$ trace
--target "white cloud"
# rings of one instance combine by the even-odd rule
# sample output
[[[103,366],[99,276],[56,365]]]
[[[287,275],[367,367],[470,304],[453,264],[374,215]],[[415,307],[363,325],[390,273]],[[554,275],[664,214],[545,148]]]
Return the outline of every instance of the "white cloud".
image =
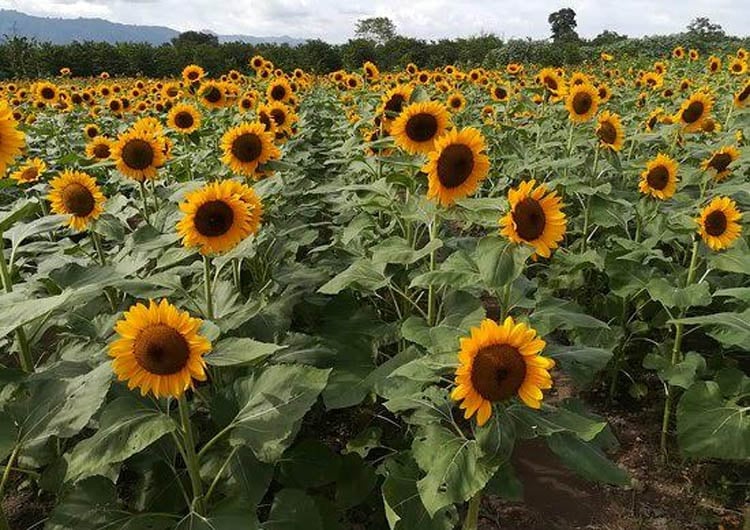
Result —
[[[550,13],[563,7],[571,7],[577,12],[578,30],[581,35],[591,37],[606,29],[633,36],[681,31],[696,16],[708,16],[731,34],[747,35],[750,24],[750,13],[744,0],[555,0],[349,0],[344,3],[340,0],[241,0],[233,2],[218,2],[214,0],[0,0],[0,6],[37,15],[74,17],[79,16],[94,16],[125,23],[169,26],[182,31],[208,29],[221,34],[243,34],[261,36],[289,35],[300,38],[321,38],[330,42],[342,42],[351,37],[357,19],[367,16],[389,16],[396,23],[401,34],[421,38],[442,38],[473,35],[482,32],[491,32],[503,37],[546,37],[549,33],[547,18]]]

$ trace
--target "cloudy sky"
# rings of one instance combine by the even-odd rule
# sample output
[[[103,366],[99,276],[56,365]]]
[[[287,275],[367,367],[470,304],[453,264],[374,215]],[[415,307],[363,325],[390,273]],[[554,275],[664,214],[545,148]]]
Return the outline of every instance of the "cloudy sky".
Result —
[[[242,34],[260,36],[287,35],[300,38],[319,38],[332,42],[341,42],[351,38],[356,19],[371,16],[389,16],[396,24],[400,34],[422,38],[466,36],[490,31],[502,37],[545,37],[549,34],[547,15],[562,7],[572,7],[577,13],[579,35],[593,37],[605,28],[632,36],[681,31],[695,16],[708,16],[731,34],[746,35],[750,32],[750,10],[746,0],[420,0],[170,0],[0,0],[0,8],[8,8],[35,15],[71,17],[99,17],[118,22],[169,26],[181,31],[208,29],[221,34]]]

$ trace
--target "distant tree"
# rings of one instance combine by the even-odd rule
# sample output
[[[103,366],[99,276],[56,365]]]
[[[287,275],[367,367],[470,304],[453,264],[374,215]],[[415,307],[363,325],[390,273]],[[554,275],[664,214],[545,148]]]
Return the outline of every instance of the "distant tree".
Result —
[[[720,24],[712,23],[708,17],[696,17],[687,27],[688,33],[701,38],[711,40],[724,38],[726,34]]]
[[[358,20],[355,30],[355,38],[360,39],[371,40],[378,44],[384,44],[397,36],[397,32],[395,24],[387,17],[372,17]]]
[[[619,34],[615,31],[608,30],[604,30],[593,39],[592,38],[591,44],[597,46],[607,45],[623,40],[627,40],[628,36]]]
[[[209,45],[218,46],[219,44],[218,36],[210,33],[192,31],[188,31],[179,34],[178,36],[171,39],[172,45],[176,47],[190,47],[200,45]]]
[[[332,45],[318,39],[309,40],[304,44],[298,46],[296,50],[300,57],[300,62],[299,66],[307,70],[313,71],[317,73],[325,73],[337,70],[342,67],[342,61],[340,56]]]
[[[551,27],[552,37],[555,42],[565,42],[578,41],[579,37],[575,29],[577,27],[576,14],[574,10],[570,8],[563,8],[549,15],[548,21]]]

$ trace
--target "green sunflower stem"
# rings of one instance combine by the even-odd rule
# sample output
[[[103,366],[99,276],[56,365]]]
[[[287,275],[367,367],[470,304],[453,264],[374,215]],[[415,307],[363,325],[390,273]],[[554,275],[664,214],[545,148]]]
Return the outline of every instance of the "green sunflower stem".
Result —
[[[479,511],[482,495],[482,491],[480,490],[470,499],[467,512],[462,529],[463,530],[478,530]]]
[[[148,207],[147,197],[145,183],[143,180],[139,181],[139,186],[140,196],[142,204],[142,212],[145,220],[147,224],[150,224],[149,212]]]
[[[23,371],[29,373],[33,372],[34,366],[29,344],[28,339],[22,326],[19,326],[15,331],[16,336],[19,346],[19,363]],[[2,232],[0,232],[0,274],[5,292],[10,293],[13,291],[12,280],[7,262],[6,261],[4,251],[4,241]]]
[[[662,462],[666,463],[668,456],[668,443],[669,425],[671,417],[674,398],[674,391],[667,382],[666,387],[667,394],[665,400],[660,441],[660,447]],[[677,322],[675,329],[675,337],[670,360],[671,366],[678,364],[682,359],[681,345],[682,345],[684,326],[681,322]],[[685,287],[691,286],[695,278],[697,267],[699,244],[698,238],[694,237],[691,257]],[[680,314],[680,320],[686,316],[687,309],[683,309]]]
[[[101,236],[96,231],[92,230],[90,231],[93,245],[94,246],[101,266],[104,267],[107,263],[106,256],[103,250]],[[104,292],[107,299],[113,312],[116,312],[117,308],[117,304],[110,288],[105,287]]]
[[[199,460],[195,448],[195,441],[190,420],[189,407],[184,393],[178,399],[179,412],[182,426],[184,440],[187,471],[190,479],[193,493],[193,504],[192,509],[199,515],[203,515],[205,511],[203,489],[200,474]]]
[[[203,255],[204,271],[204,292],[206,307],[206,318],[210,320],[214,320],[214,308],[212,290],[211,265],[210,257]]]
[[[427,318],[428,324],[431,328],[435,325],[436,315],[436,303],[434,286],[431,283],[428,289],[428,305]],[[428,228],[429,232],[429,236],[430,244],[435,239],[438,231],[438,217],[437,213],[433,218]],[[435,270],[436,260],[436,252],[433,248],[430,253],[429,269],[431,273]]]
[[[572,153],[572,148],[574,129],[574,124],[575,123],[571,122],[569,127],[569,131],[568,136],[566,147],[566,157],[569,159]],[[567,178],[569,170],[569,168],[566,164],[564,171],[564,178]]]
[[[589,195],[586,200],[584,215],[583,239],[582,240],[581,253],[584,253],[587,249],[587,244],[589,225],[589,214],[591,199],[591,195]],[[598,165],[600,150],[598,146],[595,146],[594,157],[592,169],[593,178],[596,179],[597,175]]]

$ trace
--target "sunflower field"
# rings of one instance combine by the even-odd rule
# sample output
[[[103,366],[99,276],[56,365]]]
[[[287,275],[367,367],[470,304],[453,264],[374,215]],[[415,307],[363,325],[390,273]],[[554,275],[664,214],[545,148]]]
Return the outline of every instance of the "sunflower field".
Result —
[[[617,458],[621,403],[654,411],[644,436],[652,442],[651,465],[669,468],[697,461],[747,470],[750,452],[750,261],[746,221],[750,215],[750,59],[746,50],[711,58],[680,47],[653,65],[608,55],[574,70],[513,63],[496,70],[456,67],[380,72],[375,64],[327,75],[282,71],[259,55],[225,75],[188,64],[180,79],[80,78],[66,68],[55,78],[0,83],[0,443],[0,529],[359,529],[430,530],[511,528],[509,521],[491,522],[490,505],[520,501],[525,487],[512,455],[531,444],[588,482],[621,492],[643,487]],[[737,513],[749,495],[734,493]]]

